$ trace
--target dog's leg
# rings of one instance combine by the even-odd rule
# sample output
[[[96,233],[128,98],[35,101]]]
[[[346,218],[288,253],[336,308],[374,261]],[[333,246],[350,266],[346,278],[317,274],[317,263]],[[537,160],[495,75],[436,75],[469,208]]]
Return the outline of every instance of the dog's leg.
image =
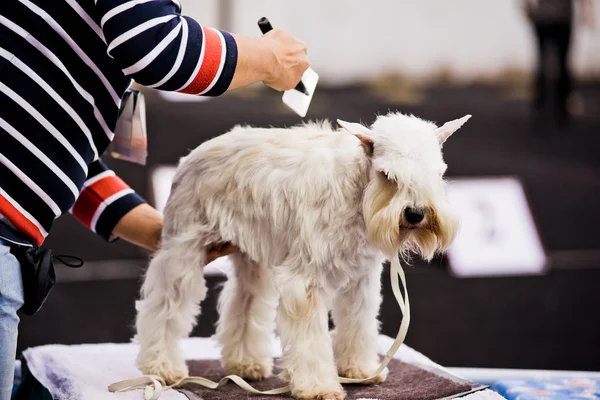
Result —
[[[375,265],[365,277],[339,292],[335,300],[332,313],[336,328],[332,335],[334,343],[334,352],[338,369],[339,375],[349,378],[366,378],[375,373],[380,364],[377,348],[379,329],[378,313],[382,299],[380,282],[381,276],[382,264]],[[386,367],[377,377],[364,384],[385,382],[388,371]]]
[[[222,364],[228,374],[234,374],[252,380],[259,380],[271,375],[273,364],[270,345],[273,332],[278,298],[271,277],[271,270],[249,259],[247,255],[239,253],[230,256],[234,266],[234,270],[229,276],[221,293],[218,304],[219,318],[215,337],[222,346]]]
[[[133,341],[139,342],[140,348],[136,362],[138,367],[143,373],[161,376],[171,384],[189,373],[179,346],[179,340],[188,336],[196,322],[196,318],[200,311],[200,303],[206,296],[206,287],[203,273],[206,257],[206,249],[195,241],[183,243],[166,242],[150,262],[141,291],[141,300],[136,303],[137,314],[136,323],[137,334]]]
[[[340,400],[345,398],[345,393],[337,377],[337,372],[334,361],[331,340],[328,330],[328,300],[324,292],[318,288],[309,286],[302,277],[297,275],[276,276],[280,300],[277,316],[277,329],[283,349],[282,363],[284,379],[289,377],[292,395],[300,399],[331,399]]]

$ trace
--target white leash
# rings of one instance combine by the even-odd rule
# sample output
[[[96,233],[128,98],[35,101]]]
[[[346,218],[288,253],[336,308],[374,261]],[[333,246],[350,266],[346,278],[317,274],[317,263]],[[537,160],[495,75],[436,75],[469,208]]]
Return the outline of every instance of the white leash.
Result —
[[[212,389],[217,389],[221,387],[231,380],[243,389],[250,393],[266,395],[273,395],[286,393],[290,391],[289,385],[284,387],[277,388],[265,391],[260,391],[254,388],[242,378],[236,375],[229,375],[216,382],[210,380],[202,377],[186,377],[171,385],[167,385],[161,377],[153,375],[145,375],[140,377],[121,381],[112,384],[107,387],[110,392],[120,392],[139,389],[144,389],[144,400],[157,400],[164,389],[180,387],[189,383],[197,384]],[[410,307],[408,297],[404,272],[397,256],[391,257],[390,275],[392,290],[400,308],[403,316],[398,333],[391,347],[387,353],[380,366],[372,376],[361,379],[354,379],[339,377],[339,383],[361,383],[372,379],[378,376],[386,367],[400,347],[406,336],[410,320]],[[398,277],[400,277],[404,290],[404,297],[401,295]]]

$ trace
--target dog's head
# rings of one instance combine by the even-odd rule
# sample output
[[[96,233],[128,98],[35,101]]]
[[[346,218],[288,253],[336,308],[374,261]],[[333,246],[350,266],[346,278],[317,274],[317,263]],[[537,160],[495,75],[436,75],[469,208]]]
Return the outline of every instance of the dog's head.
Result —
[[[436,254],[445,251],[455,238],[458,226],[458,220],[452,211],[447,197],[444,176],[447,167],[443,159],[441,150],[445,141],[471,117],[470,115],[446,123],[440,127],[431,122],[419,118],[398,113],[391,113],[387,115],[378,117],[370,128],[356,123],[350,123],[338,120],[340,125],[359,139],[371,161],[371,177],[363,197],[363,210],[369,241],[387,255],[399,252],[406,256],[411,251],[417,253],[426,260],[431,260]]]

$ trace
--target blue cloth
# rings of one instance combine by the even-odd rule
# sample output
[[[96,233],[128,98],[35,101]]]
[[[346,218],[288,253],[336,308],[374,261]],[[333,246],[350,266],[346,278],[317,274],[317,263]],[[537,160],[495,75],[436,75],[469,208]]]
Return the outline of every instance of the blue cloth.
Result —
[[[570,379],[542,380],[515,380],[497,381],[490,388],[510,400],[559,400],[600,399],[600,379],[578,378],[572,378]]]
[[[24,300],[20,265],[16,258],[10,253],[10,248],[7,241],[0,239],[0,400],[9,400],[12,394],[14,379],[14,371],[17,342],[17,338],[19,318],[17,312],[23,304]]]

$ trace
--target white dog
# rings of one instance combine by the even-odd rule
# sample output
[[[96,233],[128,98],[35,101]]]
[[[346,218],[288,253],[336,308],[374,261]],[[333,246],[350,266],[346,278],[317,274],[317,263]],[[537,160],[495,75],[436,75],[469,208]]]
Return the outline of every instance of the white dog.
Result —
[[[222,364],[228,373],[256,380],[271,375],[273,363],[269,345],[275,325],[282,344],[282,375],[289,380],[292,395],[301,399],[344,399],[345,393],[337,377],[368,378],[379,366],[377,342],[379,332],[380,278],[384,257],[415,252],[428,260],[451,245],[458,227],[446,196],[441,146],[470,116],[438,126],[413,116],[392,113],[378,117],[371,127],[339,121],[343,129],[335,130],[327,123],[302,125],[288,129],[238,127],[199,146],[180,161],[166,208],[161,248],[150,261],[138,304],[136,341],[141,345],[136,364],[144,373],[158,375],[171,383],[188,374],[178,341],[191,333],[207,290],[203,274],[208,244],[229,240],[243,251],[231,257],[235,267],[221,294],[216,337],[222,346]],[[331,309],[336,329],[329,334],[328,313]],[[387,368],[373,381],[382,382],[386,378]]]

